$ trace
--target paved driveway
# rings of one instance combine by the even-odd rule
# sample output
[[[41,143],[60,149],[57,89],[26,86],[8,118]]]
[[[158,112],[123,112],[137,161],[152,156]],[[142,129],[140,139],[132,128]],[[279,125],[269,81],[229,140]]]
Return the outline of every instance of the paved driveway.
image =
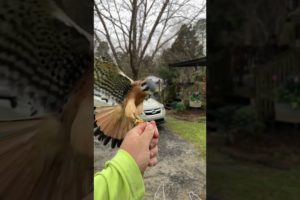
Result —
[[[205,161],[201,159],[200,153],[192,145],[175,134],[166,129],[162,125],[159,129],[160,134],[159,149],[159,162],[154,168],[148,168],[144,175],[145,179],[146,195],[144,199],[149,200],[162,200],[166,199],[173,200],[188,200],[205,199],[206,189],[206,165]],[[95,139],[95,143],[94,162],[95,170],[101,170],[106,160],[112,158],[116,151],[116,149],[112,150],[109,146],[105,147]]]

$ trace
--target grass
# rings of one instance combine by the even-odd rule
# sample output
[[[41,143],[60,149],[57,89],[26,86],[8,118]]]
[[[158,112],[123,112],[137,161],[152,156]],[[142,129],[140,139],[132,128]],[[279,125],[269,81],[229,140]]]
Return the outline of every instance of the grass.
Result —
[[[194,145],[201,153],[201,154],[205,160],[206,158],[206,122],[205,117],[199,117],[199,120],[192,122],[183,120],[175,119],[175,118],[171,116],[167,116],[166,119],[166,127],[170,130],[176,134],[177,134]]]
[[[261,200],[280,200],[285,199],[294,200],[298,200],[300,195],[299,185],[300,183],[300,166],[287,170],[282,170],[263,166],[258,164],[235,160],[226,155],[219,152],[214,148],[210,147],[209,154],[208,164],[210,172],[207,177],[210,181],[208,193],[219,199],[226,200],[236,199],[250,200],[256,199]]]

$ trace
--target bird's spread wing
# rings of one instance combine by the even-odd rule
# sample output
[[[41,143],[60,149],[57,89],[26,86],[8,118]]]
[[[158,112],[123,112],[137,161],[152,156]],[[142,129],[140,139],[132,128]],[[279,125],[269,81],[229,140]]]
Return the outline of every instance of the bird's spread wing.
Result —
[[[95,112],[95,135],[98,135],[98,139],[102,141],[106,145],[112,139],[111,147],[120,146],[122,140],[127,132],[134,126],[134,121],[125,115],[126,100],[130,91],[131,91],[134,86],[134,82],[128,77],[115,65],[111,63],[96,60],[94,68],[94,89],[95,95],[107,98],[111,102],[117,103],[114,105],[108,106],[104,106],[96,107]]]
[[[155,85],[146,80],[142,81],[141,80],[135,81],[132,80],[128,77],[114,64],[106,62],[96,59],[94,69],[94,95],[98,95],[107,99],[114,105],[108,106],[97,106],[94,102],[95,110],[95,127],[94,131],[95,135],[98,135],[98,139],[102,141],[106,145],[111,139],[112,141],[111,146],[114,147],[121,144],[121,140],[125,137],[126,133],[138,123],[144,121],[138,117],[143,112],[143,100],[149,96],[149,91],[154,91]]]
[[[16,112],[18,118],[22,118],[31,116],[35,117],[45,115],[42,113],[56,112],[61,110],[62,105],[66,102],[71,91],[76,82],[81,76],[89,59],[86,50],[90,45],[86,37],[79,33],[76,27],[69,23],[68,18],[60,14],[61,10],[56,10],[52,0],[46,0],[41,1],[33,0],[24,1],[12,0],[2,0],[0,5],[1,24],[0,37],[1,35],[0,72],[0,98],[7,97],[14,100],[14,104],[12,109],[6,109],[9,113]],[[16,116],[11,116],[12,120]],[[6,117],[13,114],[7,114]]]
[[[133,81],[122,72],[117,65],[111,63],[105,62],[98,60],[96,60],[94,66],[94,87],[95,95],[99,94],[103,97],[109,98],[110,100],[114,100],[116,103],[121,104],[127,95],[132,86]]]
[[[91,108],[92,98],[92,82],[91,89],[80,85],[89,83],[82,81],[91,62],[92,54],[89,41],[81,29],[64,16],[61,9],[56,10],[52,0],[28,0],[24,1],[12,0],[1,0],[0,6],[0,95],[0,199],[80,199],[92,189],[93,158],[77,142],[87,138],[92,139],[87,130],[92,130],[92,125],[82,119],[92,121],[92,112]],[[80,122],[81,126],[76,126],[73,122]],[[89,79],[92,80],[92,71]]]

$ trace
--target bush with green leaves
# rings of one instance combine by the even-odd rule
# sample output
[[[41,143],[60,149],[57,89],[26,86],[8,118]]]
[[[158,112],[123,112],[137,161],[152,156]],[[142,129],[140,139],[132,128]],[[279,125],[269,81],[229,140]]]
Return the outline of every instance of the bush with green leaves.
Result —
[[[196,82],[201,82],[205,80],[206,80],[206,68],[202,68],[202,67],[196,71],[192,74],[193,81]]]
[[[178,102],[176,101],[172,101],[174,102],[170,102],[172,103],[170,104],[172,109],[176,109],[176,106]]]
[[[262,132],[260,131],[264,128],[264,124],[260,122],[256,114],[254,109],[250,106],[246,106],[240,107],[231,105],[229,106],[223,107],[217,110],[216,115],[217,122],[219,125],[219,130],[220,132],[225,134],[227,138],[226,138],[229,143],[231,144],[237,141],[238,139],[245,138],[255,137],[258,134]]]
[[[182,111],[186,110],[186,104],[185,106],[184,102],[178,102],[176,105],[175,109],[178,113],[178,111]]]
[[[165,82],[170,84],[170,83],[174,81],[172,80],[176,80],[176,79],[179,75],[177,71],[178,70],[171,70],[166,67],[160,67],[158,73],[159,75]]]
[[[232,119],[232,125],[230,125],[236,129],[237,129],[238,133],[242,135],[244,137],[249,137],[254,136],[259,133],[260,133],[263,128],[264,128],[264,124],[259,120],[257,115],[254,109],[250,106],[246,106],[238,109],[235,112]]]

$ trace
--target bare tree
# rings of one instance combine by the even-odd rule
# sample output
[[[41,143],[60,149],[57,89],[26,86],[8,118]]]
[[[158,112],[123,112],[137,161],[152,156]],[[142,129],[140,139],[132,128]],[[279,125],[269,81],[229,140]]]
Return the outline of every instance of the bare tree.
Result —
[[[200,14],[205,12],[206,4],[204,3],[201,5],[193,0],[166,0],[162,1],[154,0],[95,0],[95,34],[99,37],[105,38],[109,45],[114,58],[116,62],[119,66],[122,66],[121,62],[118,56],[118,52],[129,56],[130,66],[134,79],[138,78],[140,66],[141,66],[147,54],[152,60],[160,50],[171,42],[177,36],[180,26],[184,23],[189,24],[199,19]]]

